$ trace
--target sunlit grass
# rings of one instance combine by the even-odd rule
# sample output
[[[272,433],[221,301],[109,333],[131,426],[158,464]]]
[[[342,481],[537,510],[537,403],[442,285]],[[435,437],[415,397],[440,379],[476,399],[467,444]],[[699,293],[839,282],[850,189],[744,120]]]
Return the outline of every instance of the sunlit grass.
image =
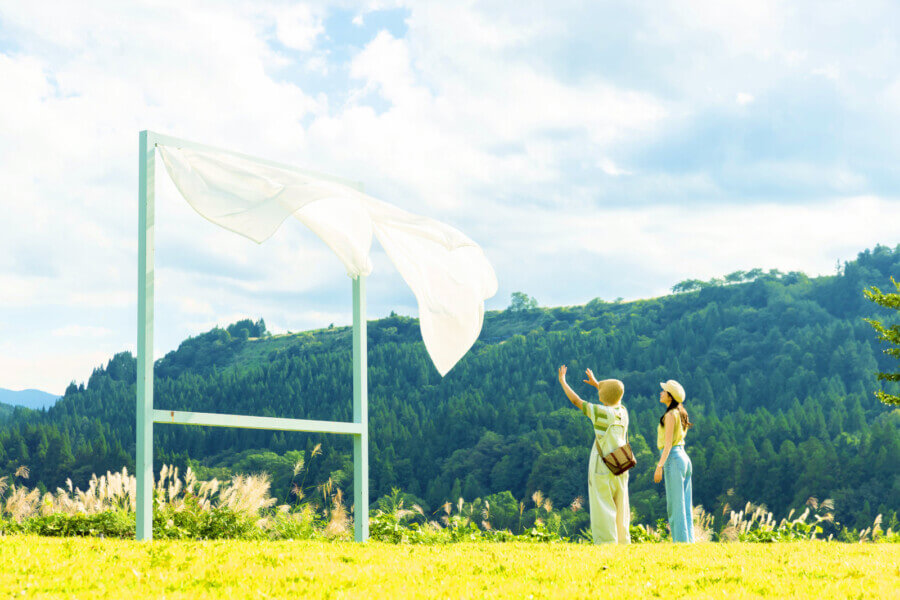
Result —
[[[361,545],[346,542],[162,541],[148,543],[109,539],[0,536],[0,589],[14,597],[150,597],[185,598],[255,597],[266,598],[307,597],[422,597],[471,598],[492,597],[613,598],[617,597],[706,598],[792,597],[797,598],[896,598],[900,573],[900,546],[892,544],[831,544],[819,541],[776,544],[644,544],[625,547],[564,544],[488,543],[413,546],[372,543]]]

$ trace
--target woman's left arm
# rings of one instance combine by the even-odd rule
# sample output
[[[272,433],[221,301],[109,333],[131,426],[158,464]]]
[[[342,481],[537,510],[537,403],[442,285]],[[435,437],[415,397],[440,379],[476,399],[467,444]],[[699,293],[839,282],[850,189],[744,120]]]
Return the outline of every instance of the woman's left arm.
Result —
[[[668,411],[664,417],[664,424],[665,429],[664,448],[661,456],[654,473],[654,480],[657,484],[661,481],[663,467],[668,457],[672,447],[674,432],[674,421],[675,415],[673,411]]]

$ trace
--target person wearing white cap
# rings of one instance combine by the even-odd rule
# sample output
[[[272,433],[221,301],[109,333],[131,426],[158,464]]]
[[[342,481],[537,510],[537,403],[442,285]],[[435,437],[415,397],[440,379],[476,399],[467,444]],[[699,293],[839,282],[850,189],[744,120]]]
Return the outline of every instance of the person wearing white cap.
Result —
[[[628,491],[628,471],[614,476],[602,458],[627,443],[628,414],[621,402],[624,391],[624,383],[615,379],[597,381],[590,369],[585,370],[588,377],[584,382],[598,389],[599,404],[593,404],[582,400],[566,382],[566,365],[559,367],[559,381],[568,399],[590,419],[595,433],[595,437],[589,462],[588,481],[592,539],[595,544],[612,543],[630,544],[630,509]]]
[[[693,532],[692,479],[692,463],[684,448],[685,434],[692,424],[684,407],[685,392],[681,384],[674,380],[670,380],[661,383],[660,402],[668,406],[660,419],[658,428],[657,445],[662,452],[654,474],[654,482],[659,483],[665,473],[665,482],[668,519],[673,541],[679,543],[692,543],[694,539]]]

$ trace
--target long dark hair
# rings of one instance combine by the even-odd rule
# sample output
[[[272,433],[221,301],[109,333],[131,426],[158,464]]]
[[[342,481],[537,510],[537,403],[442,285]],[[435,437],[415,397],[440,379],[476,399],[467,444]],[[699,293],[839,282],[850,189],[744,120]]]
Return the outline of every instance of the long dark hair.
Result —
[[[664,427],[664,419],[666,414],[673,410],[677,411],[681,420],[683,428],[685,431],[693,426],[693,424],[690,420],[687,412],[682,403],[677,402],[667,390],[666,393],[670,398],[670,402],[664,413],[660,418],[659,423],[661,427]]]

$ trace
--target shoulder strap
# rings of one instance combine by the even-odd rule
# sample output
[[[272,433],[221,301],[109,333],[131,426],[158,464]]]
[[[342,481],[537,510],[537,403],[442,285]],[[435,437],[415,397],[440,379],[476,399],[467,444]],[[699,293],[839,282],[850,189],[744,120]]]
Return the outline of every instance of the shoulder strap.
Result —
[[[624,420],[624,417],[616,415],[613,421],[609,424],[601,437],[596,436],[596,428],[594,429],[595,433],[595,444],[599,455],[602,457],[603,453],[599,443],[600,440],[605,438],[609,433],[611,428],[614,426],[622,426],[625,430],[625,440],[628,444],[628,429],[627,425],[623,425],[619,422]]]

